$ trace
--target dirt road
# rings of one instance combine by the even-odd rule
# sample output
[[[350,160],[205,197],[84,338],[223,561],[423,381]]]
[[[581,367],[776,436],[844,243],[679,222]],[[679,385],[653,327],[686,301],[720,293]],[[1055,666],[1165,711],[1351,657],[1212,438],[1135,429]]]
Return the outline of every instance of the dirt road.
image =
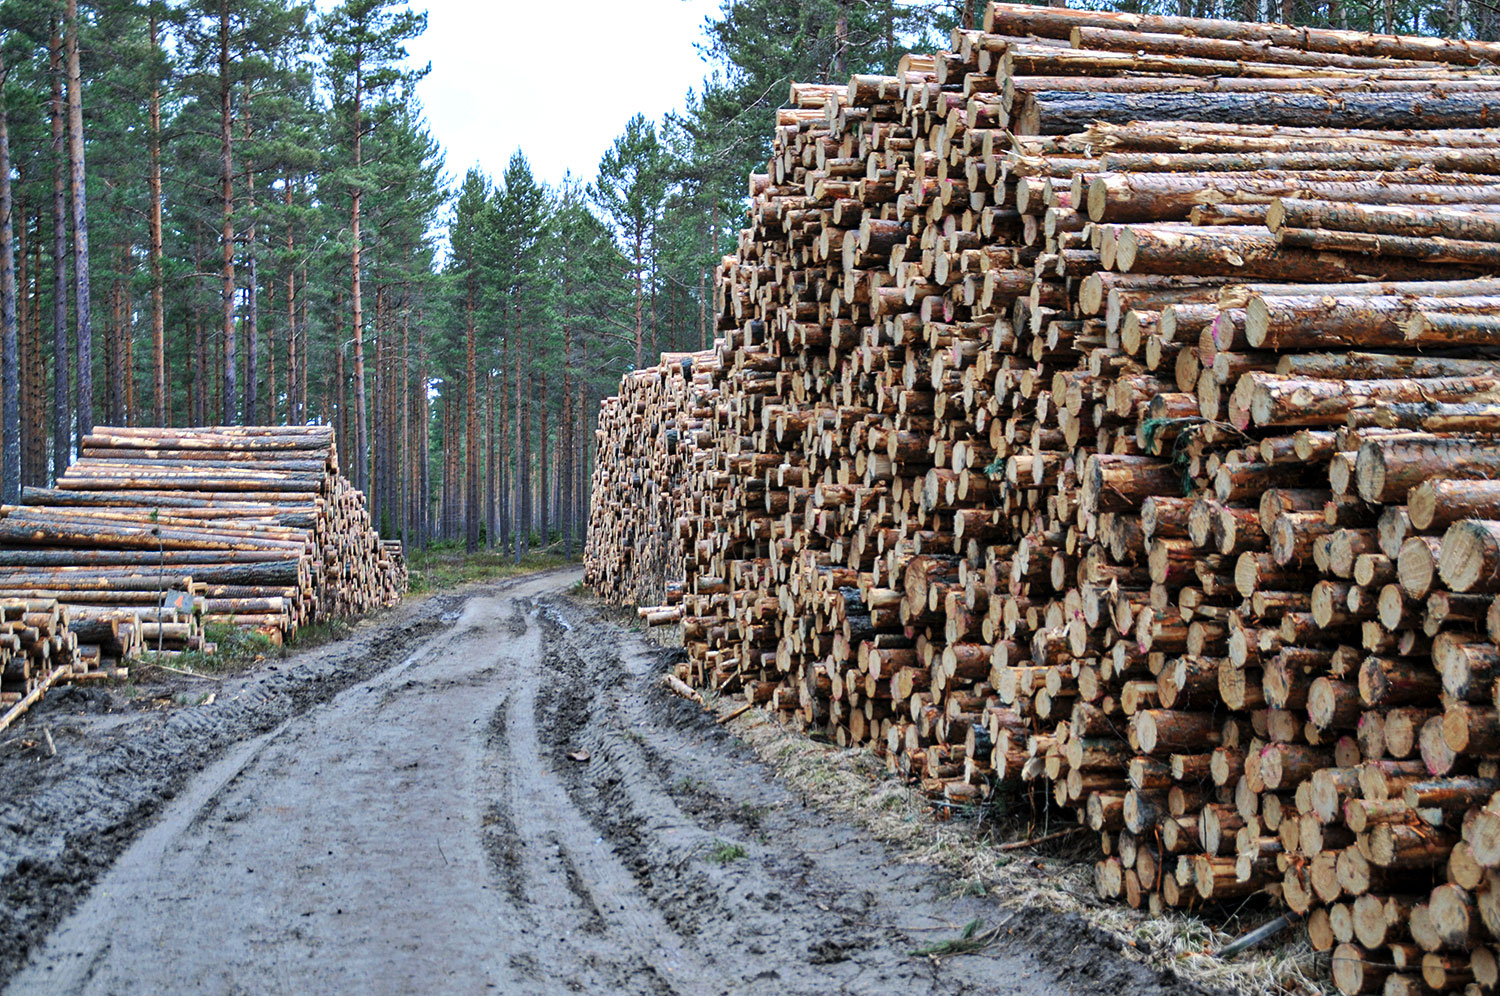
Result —
[[[794,797],[699,708],[660,691],[663,655],[568,594],[579,574],[565,570],[479,591],[386,634],[367,634],[357,652],[386,655],[367,677],[229,744],[170,798],[10,981],[6,994],[264,993],[479,994],[882,994],[1183,992],[1102,946],[1076,919],[1037,912],[1012,920],[1013,933],[984,953],[936,960],[912,955],[912,949],[953,937],[968,920],[1001,921],[992,901],[954,897],[953,883],[928,867],[911,865]]]

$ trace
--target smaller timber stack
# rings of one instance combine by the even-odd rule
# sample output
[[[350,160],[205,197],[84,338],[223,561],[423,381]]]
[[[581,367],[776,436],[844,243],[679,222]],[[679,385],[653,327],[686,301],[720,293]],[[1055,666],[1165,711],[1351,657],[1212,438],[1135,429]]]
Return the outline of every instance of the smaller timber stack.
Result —
[[[217,624],[257,631],[279,642],[293,635],[299,626],[395,603],[405,589],[405,565],[398,546],[385,545],[371,527],[362,496],[340,474],[331,430],[319,427],[240,427],[182,429],[100,428],[84,439],[79,457],[52,489],[26,489],[22,505],[0,509],[0,595],[55,599],[67,607],[75,630],[108,661],[123,661],[146,651],[205,650],[204,627]]]
[[[688,556],[683,543],[689,534],[688,505],[690,488],[687,472],[700,446],[706,446],[717,393],[712,382],[720,360],[712,350],[694,353],[666,353],[657,365],[630,372],[622,379],[620,394],[602,404],[597,432],[601,450],[594,482],[586,553],[586,581],[602,596],[620,604],[663,606],[651,619],[653,625],[679,621],[681,586],[666,580],[684,577]]]
[[[8,727],[59,681],[79,679],[96,673],[97,656],[80,652],[76,634],[70,632],[68,610],[52,599],[0,599],[0,732]]]
[[[1099,833],[1098,892],[1152,910],[1262,898],[1305,914],[1314,946],[1335,951],[1333,979],[1345,993],[1491,990],[1500,969],[1500,462],[1500,129],[1500,45],[991,3],[983,32],[955,32],[951,52],[905,58],[897,75],[792,87],[765,173],[751,177],[749,223],[717,277],[718,361],[694,403],[694,448],[668,462],[656,442],[688,402],[649,371],[631,375],[603,417],[588,568],[604,596],[638,605],[647,621],[684,624],[683,681],[760,704],[783,721],[877,752],[942,805],[1034,788]]]
[[[386,595],[385,604],[392,604],[409,588],[409,574],[404,554],[404,544],[399,540],[387,540],[381,539],[380,574],[388,579],[386,583],[391,593]]]

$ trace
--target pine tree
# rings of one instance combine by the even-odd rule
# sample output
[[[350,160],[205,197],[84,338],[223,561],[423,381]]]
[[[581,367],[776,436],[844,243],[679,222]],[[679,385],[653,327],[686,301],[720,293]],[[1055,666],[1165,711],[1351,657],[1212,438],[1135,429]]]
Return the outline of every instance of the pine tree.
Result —
[[[476,319],[480,302],[481,256],[484,252],[484,215],[490,208],[487,183],[478,170],[470,168],[457,196],[450,234],[452,252],[450,270],[456,278],[456,287],[462,299],[465,351],[465,413],[466,459],[465,546],[470,553],[477,549],[479,537],[479,494],[477,412]]]
[[[559,399],[558,522],[563,536],[565,556],[572,557],[584,523],[578,497],[582,491],[590,433],[582,423],[579,399],[588,389],[584,345],[591,331],[605,327],[628,309],[632,294],[621,278],[627,266],[608,228],[589,210],[587,191],[571,180],[564,183],[553,218],[551,245],[556,246],[551,268],[561,276],[555,288],[554,315],[561,328],[562,391]]]
[[[653,124],[637,113],[600,162],[598,178],[594,186],[594,197],[623,238],[629,250],[634,288],[636,367],[644,363],[645,325],[645,306],[648,293],[647,274],[655,264],[649,251],[654,240],[667,185],[666,159]]]
[[[538,184],[523,153],[517,152],[508,163],[501,184],[492,197],[495,223],[491,287],[500,302],[497,327],[505,327],[512,409],[507,416],[513,420],[514,437],[512,491],[514,554],[518,562],[527,550],[534,525],[531,424],[535,386],[527,375],[532,349],[542,339],[545,301],[541,291],[542,273],[539,261],[543,233],[549,211],[549,193]],[[502,378],[507,375],[502,362]]]
[[[404,0],[348,0],[325,16],[322,25],[326,56],[326,69],[345,133],[348,151],[345,168],[335,173],[348,189],[350,201],[350,225],[351,312],[353,324],[355,450],[354,467],[356,486],[368,487],[369,458],[363,337],[364,321],[361,262],[361,207],[366,184],[363,156],[364,139],[373,120],[369,112],[403,90],[409,90],[428,70],[404,68],[405,43],[425,30],[426,14],[412,11]]]

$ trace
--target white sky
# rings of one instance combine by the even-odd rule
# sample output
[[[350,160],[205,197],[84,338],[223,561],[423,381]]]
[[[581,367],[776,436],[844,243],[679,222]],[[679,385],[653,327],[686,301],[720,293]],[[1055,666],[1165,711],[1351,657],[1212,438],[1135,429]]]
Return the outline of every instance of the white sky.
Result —
[[[708,70],[693,43],[702,37],[703,19],[720,9],[717,0],[416,0],[412,7],[426,7],[430,18],[425,36],[409,45],[415,64],[431,61],[432,71],[417,88],[433,135],[446,151],[447,173],[458,181],[472,164],[497,180],[516,148],[524,150],[538,179],[556,185],[569,170],[581,180],[592,180],[600,158],[635,112],[657,120],[666,112],[681,106],[688,88],[697,88]]]

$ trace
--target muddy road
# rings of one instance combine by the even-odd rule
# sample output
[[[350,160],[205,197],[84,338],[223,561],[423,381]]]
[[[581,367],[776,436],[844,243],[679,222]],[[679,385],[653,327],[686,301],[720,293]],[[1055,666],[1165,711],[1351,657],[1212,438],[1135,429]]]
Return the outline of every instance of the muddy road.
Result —
[[[992,900],[956,897],[953,881],[929,867],[912,864],[787,792],[744,746],[697,707],[661,691],[664,655],[568,594],[580,575],[564,570],[438,599],[287,669],[284,687],[267,690],[248,680],[216,704],[182,711],[212,725],[214,709],[246,711],[174,782],[168,758],[147,758],[175,744],[157,728],[129,734],[112,747],[158,775],[160,797],[97,829],[119,855],[105,868],[67,860],[81,846],[64,830],[46,877],[75,881],[46,885],[34,859],[10,869],[32,892],[4,895],[5,913],[18,925],[27,899],[80,900],[9,978],[6,994],[266,993],[479,994],[938,994],[1173,993],[1189,991],[1116,954],[1077,919],[1037,911],[1012,917],[1000,942],[980,953],[938,960],[911,951],[955,936],[967,921],[1004,921]],[[24,799],[72,828],[58,801],[88,766],[80,762]],[[16,821],[16,802],[1,814],[22,845],[42,848]],[[101,788],[97,807],[120,806]]]

